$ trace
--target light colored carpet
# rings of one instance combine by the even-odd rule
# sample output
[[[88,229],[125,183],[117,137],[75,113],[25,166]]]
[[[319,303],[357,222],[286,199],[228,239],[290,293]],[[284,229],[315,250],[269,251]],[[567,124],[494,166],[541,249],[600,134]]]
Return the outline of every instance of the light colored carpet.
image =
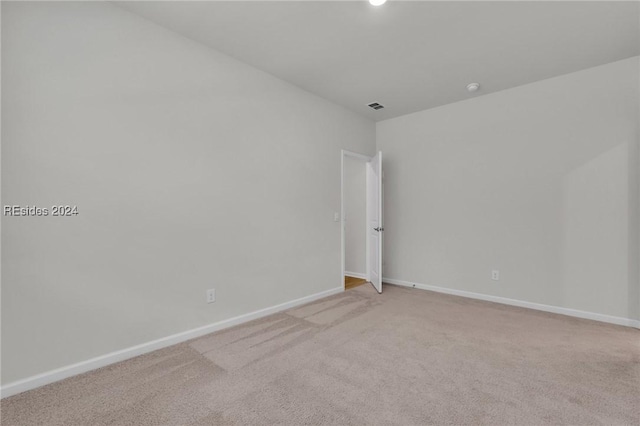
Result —
[[[220,424],[281,425],[328,424],[338,425],[487,424],[497,425],[588,424],[640,424],[640,331],[627,328],[390,285],[378,296],[369,284],[311,304],[146,355],[3,400],[2,425],[215,425]]]

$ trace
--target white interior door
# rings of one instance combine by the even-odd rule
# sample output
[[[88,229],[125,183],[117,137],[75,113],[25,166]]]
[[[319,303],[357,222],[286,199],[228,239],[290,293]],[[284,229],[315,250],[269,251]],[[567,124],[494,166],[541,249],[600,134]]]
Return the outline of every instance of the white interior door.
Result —
[[[382,153],[378,152],[367,164],[367,212],[368,240],[367,255],[368,279],[380,294],[382,291],[382,233],[383,229],[382,220]]]

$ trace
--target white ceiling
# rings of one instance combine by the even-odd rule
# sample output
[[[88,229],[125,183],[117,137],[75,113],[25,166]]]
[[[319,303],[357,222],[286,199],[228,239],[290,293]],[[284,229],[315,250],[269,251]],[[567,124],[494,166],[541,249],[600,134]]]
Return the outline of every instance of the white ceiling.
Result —
[[[120,6],[186,36],[377,121],[433,107],[630,57],[640,54],[640,2],[406,2],[390,0],[385,5],[375,8],[365,1],[301,2],[242,1],[212,2],[153,1],[117,2]],[[482,89],[471,96],[464,87],[471,82],[479,82]],[[365,106],[372,102],[380,102],[386,108],[376,112]]]

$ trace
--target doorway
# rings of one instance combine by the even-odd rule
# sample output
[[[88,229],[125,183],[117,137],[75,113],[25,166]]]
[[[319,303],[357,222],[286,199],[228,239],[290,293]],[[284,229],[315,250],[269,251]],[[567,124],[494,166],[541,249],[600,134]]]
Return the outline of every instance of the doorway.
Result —
[[[374,287],[378,293],[382,293],[382,164],[380,151],[373,157],[368,156],[343,150],[341,154],[341,220],[342,254],[341,275],[343,282],[343,288],[347,290],[368,283]]]

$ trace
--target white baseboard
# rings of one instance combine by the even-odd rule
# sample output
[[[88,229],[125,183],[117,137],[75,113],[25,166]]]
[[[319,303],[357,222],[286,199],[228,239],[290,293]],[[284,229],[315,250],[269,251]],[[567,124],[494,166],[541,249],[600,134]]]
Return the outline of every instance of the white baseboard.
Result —
[[[1,398],[8,397],[83,373],[122,361],[214,332],[257,319],[345,291],[341,286],[333,289],[325,291],[267,308],[256,311],[183,332],[97,357],[13,382],[1,387],[0,392]]]
[[[640,320],[613,316],[561,307],[530,302],[483,294],[417,283],[402,280],[387,278],[383,278],[383,282],[396,285],[420,289],[464,297],[532,309],[575,317],[631,327],[640,328]]]
[[[365,279],[367,278],[365,273],[361,273],[355,272],[345,271],[345,276],[348,276],[358,278]]]

